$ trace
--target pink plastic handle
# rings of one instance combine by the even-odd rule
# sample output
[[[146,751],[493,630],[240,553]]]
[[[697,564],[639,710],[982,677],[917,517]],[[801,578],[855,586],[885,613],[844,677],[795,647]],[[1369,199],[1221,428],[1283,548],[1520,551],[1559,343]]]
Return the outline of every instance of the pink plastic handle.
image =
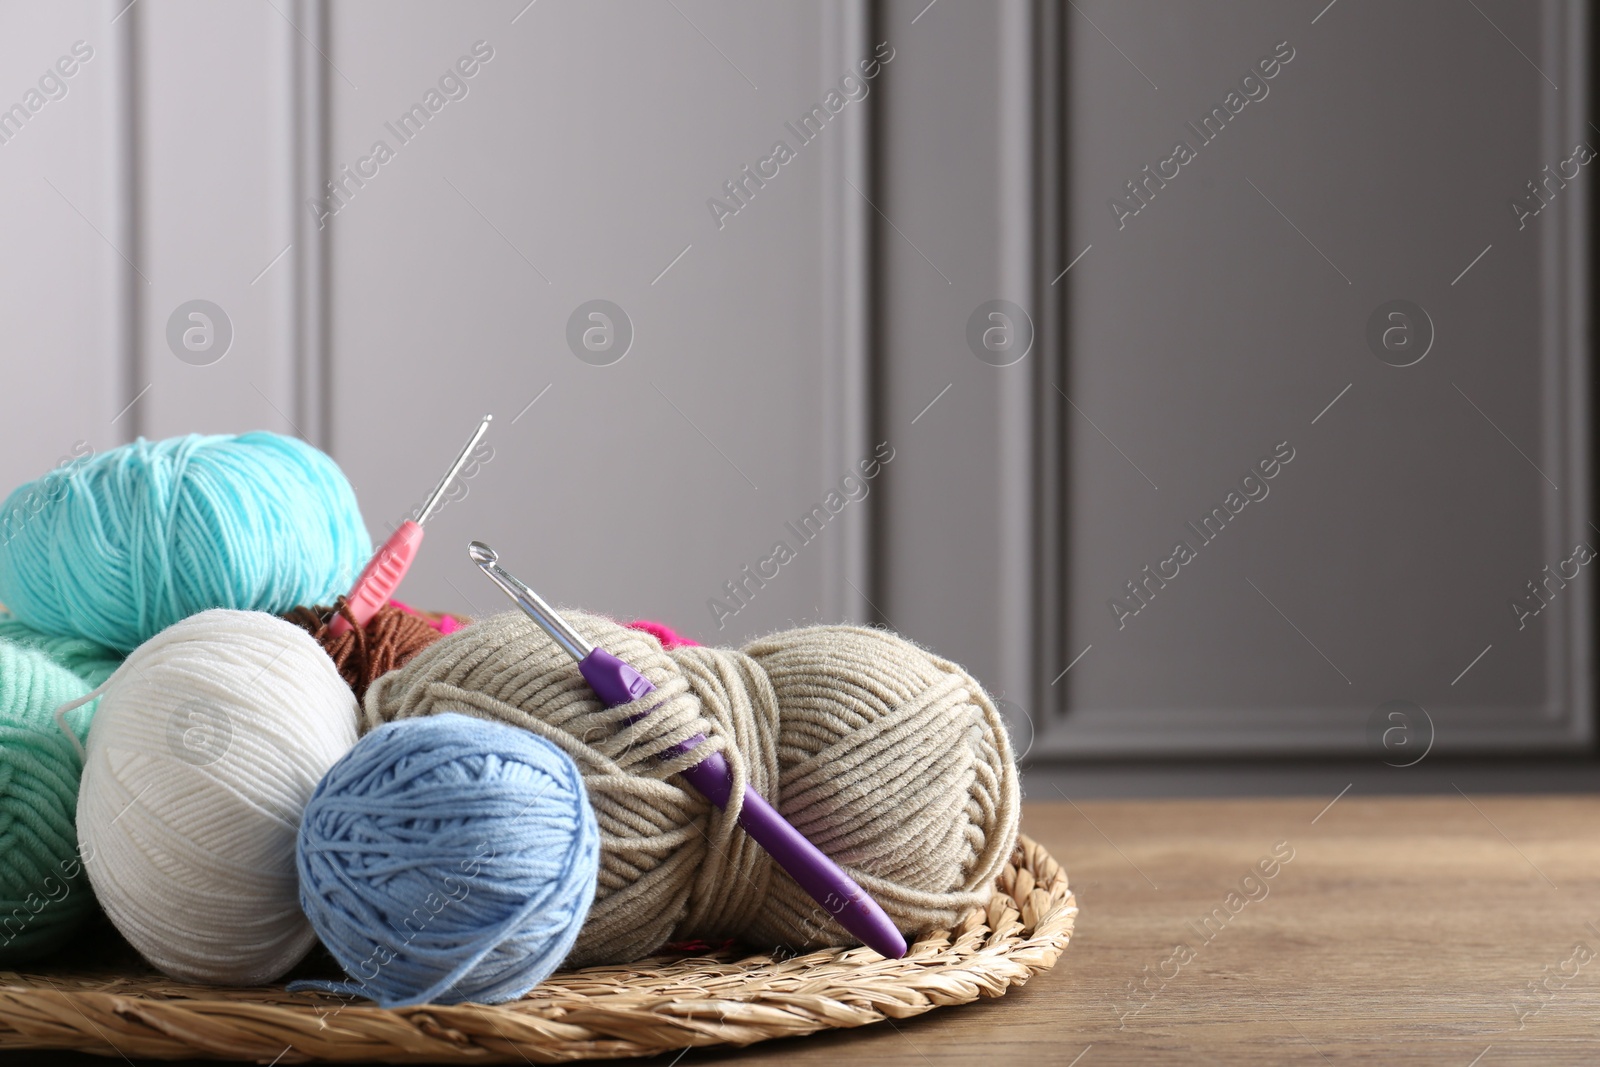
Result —
[[[348,608],[363,628],[390,599],[406,575],[422,544],[425,530],[416,522],[409,520],[403,523],[370,560],[347,598]],[[330,625],[330,632],[337,637],[352,628],[343,614],[338,614]]]

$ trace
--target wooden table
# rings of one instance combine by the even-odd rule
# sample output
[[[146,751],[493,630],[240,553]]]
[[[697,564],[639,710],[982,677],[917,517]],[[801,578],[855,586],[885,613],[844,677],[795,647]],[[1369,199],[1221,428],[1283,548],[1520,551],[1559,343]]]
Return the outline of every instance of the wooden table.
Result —
[[[1028,804],[1022,825],[1067,867],[1081,908],[1074,939],[1056,968],[1003,999],[929,1013],[916,1019],[752,1047],[744,1052],[687,1054],[681,1065],[730,1061],[798,1064],[1063,1064],[1428,1064],[1487,1067],[1509,1064],[1600,1064],[1600,798],[1462,796],[1418,798],[1318,798]],[[1294,856],[1270,877],[1244,881],[1280,841]],[[1550,986],[1540,1001],[1528,988],[1541,980]]]
[[[1030,803],[1023,826],[1068,868],[1082,910],[1073,941],[1055,969],[1002,999],[928,1013],[915,1019],[731,1050],[636,1061],[665,1066],[733,1062],[839,1065],[1030,1064],[1428,1064],[1487,1067],[1509,1064],[1600,1064],[1600,797],[1469,797],[1454,793],[1439,797],[1371,799],[1362,797],[1134,802]],[[20,1062],[64,1065],[117,1062],[73,1055],[27,1057]],[[1528,986],[1543,981],[1551,988],[1538,1000]]]

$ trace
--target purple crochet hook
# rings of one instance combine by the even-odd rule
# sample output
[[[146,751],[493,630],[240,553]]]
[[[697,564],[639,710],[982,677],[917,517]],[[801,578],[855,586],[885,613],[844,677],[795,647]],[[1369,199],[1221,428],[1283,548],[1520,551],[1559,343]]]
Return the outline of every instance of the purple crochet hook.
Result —
[[[880,906],[825,854],[802,835],[754,790],[746,786],[738,822],[784,870],[848,932],[887,958],[902,958],[907,950],[906,941]],[[497,552],[481,542],[472,541],[468,554],[493,582],[545,631],[577,663],[580,672],[606,707],[615,707],[654,692],[654,685],[627,663],[591,644],[524,583],[499,566]],[[721,809],[728,807],[733,777],[721,752],[716,752],[680,773],[695,789]],[[707,739],[698,734],[663,753],[670,756],[689,752]]]

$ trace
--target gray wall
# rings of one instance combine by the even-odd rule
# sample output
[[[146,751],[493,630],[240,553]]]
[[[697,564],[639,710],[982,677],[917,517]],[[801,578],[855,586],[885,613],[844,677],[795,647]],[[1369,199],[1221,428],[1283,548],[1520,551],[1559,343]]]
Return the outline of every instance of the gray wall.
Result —
[[[1507,202],[1580,142],[1600,144],[1588,123],[1582,6],[1553,4],[1296,5],[1238,4],[1200,6],[1084,5],[1101,31],[1072,34],[1067,65],[1072,104],[1069,231],[1090,253],[1069,276],[1066,390],[1081,410],[1066,416],[1068,648],[1095,647],[1059,685],[1089,735],[1103,723],[1107,740],[1161,721],[1165,746],[1238,750],[1237,733],[1249,733],[1254,748],[1360,746],[1374,710],[1397,699],[1425,707],[1447,748],[1587,742],[1589,732],[1588,575],[1579,577],[1521,630],[1509,603],[1580,542],[1596,543],[1588,512],[1586,325],[1584,175],[1520,230]],[[1423,306],[1436,336],[1423,361],[1401,368],[1376,359],[1364,335],[1373,309],[1399,297]],[[1297,456],[1211,545],[1186,530],[1283,440]],[[1294,55],[1209,145],[1189,132],[1257,60],[1286,40]],[[1195,143],[1199,156],[1133,216],[1117,220],[1107,202],[1181,136]],[[1125,588],[1185,538],[1199,557],[1121,629],[1108,601]]]
[[[854,598],[840,579],[864,509],[858,504],[786,566],[718,631],[708,599],[739,607],[722,586],[770,554],[774,540],[858,460],[865,434],[840,429],[852,354],[833,316],[842,257],[829,243],[841,226],[822,178],[847,150],[864,105],[853,103],[720,226],[705,202],[773,146],[855,59],[837,6],[739,7],[685,3],[634,8],[569,4],[509,5],[350,4],[332,6],[330,57],[360,89],[331,80],[330,169],[357,159],[379,138],[398,146],[397,155],[328,222],[331,379],[330,445],[356,482],[375,533],[399,519],[430,487],[482,412],[494,411],[493,459],[437,521],[434,544],[406,586],[420,602],[472,610],[501,608],[461,551],[471,536],[493,543],[514,570],[558,601],[663,619],[705,638],[732,641],[795,621],[850,613]],[[633,346],[618,363],[589,366],[566,343],[568,316],[594,298],[618,304],[633,323]],[[480,39],[495,54],[452,101],[404,148],[386,128]]]
[[[1580,3],[1110,3],[982,5],[914,0],[763,4],[399,3],[116,1],[0,5],[0,96],[11,101],[81,39],[95,54],[0,152],[9,382],[0,392],[0,484],[20,483],[87,442],[264,427],[305,436],[344,464],[379,539],[423,497],[482,412],[493,411],[492,454],[440,516],[402,596],[427,606],[475,612],[499,609],[461,550],[477,536],[556,601],[663,620],[719,644],[810,619],[883,621],[971,667],[1003,698],[1034,756],[1371,752],[1371,722],[1386,701],[1414,703],[1443,751],[1585,746],[1590,736],[1587,573],[1520,631],[1508,605],[1529,580],[1588,540],[1587,171],[1519,231],[1506,202],[1586,139],[1587,21]],[[1281,440],[1296,459],[1123,628],[1108,605]],[[1136,215],[1118,220],[1107,204],[1283,40],[1295,58]],[[1425,360],[1406,368],[1380,362],[1364,338],[1369,315],[1396,297],[1423,305],[1438,335]],[[166,339],[173,311],[199,298],[225,310],[234,338],[222,359],[177,358]],[[568,345],[569,318],[596,298],[622,307],[634,334],[625,358],[581,360]],[[1022,306],[1035,338],[1025,358],[979,358],[967,340],[973,314],[994,299]],[[787,531],[884,440],[895,459],[807,545]],[[874,51],[894,58],[805,145],[789,130]],[[706,204],[781,139],[795,156],[720,223]],[[742,607],[724,589],[783,539],[799,552]],[[432,89],[453,95],[404,141],[390,128]],[[440,90],[440,79],[480,41],[476,72]],[[309,209],[335,179],[343,202]],[[710,598],[741,610],[716,624]],[[393,158],[362,165],[381,139]]]
[[[128,243],[118,85],[126,74],[107,8],[91,4],[51,6],[12,3],[0,8],[0,70],[6,71],[5,106],[22,101],[64,56],[73,76],[61,80],[66,95],[47,82],[58,99],[47,99],[16,133],[6,124],[7,139],[0,146],[0,187],[10,208],[0,218],[0,321],[5,322],[5,385],[0,388],[0,424],[5,440],[0,452],[0,482],[9,487],[52,467],[82,439],[101,447],[126,437],[127,418],[111,423],[131,397],[126,309],[133,282],[144,284],[110,245]],[[79,40],[93,51],[87,62],[78,61],[70,52]]]
[[[1507,202],[1580,143],[1600,144],[1588,123],[1587,19],[1582,4],[1175,4],[1106,2],[1007,14],[942,3],[919,19],[917,44],[886,93],[881,163],[894,232],[883,237],[886,420],[906,419],[948,382],[954,385],[916,430],[886,508],[885,609],[971,656],[1016,708],[1038,756],[1358,754],[1399,761],[1415,753],[1587,748],[1591,738],[1590,578],[1582,573],[1521,627],[1509,604],[1581,542],[1589,545],[1587,175],[1580,174],[1520,230]],[[1041,351],[1009,367],[983,366],[960,343],[965,317],[988,297],[1010,298],[1033,310]],[[1422,305],[1437,337],[1422,361],[1381,360],[1366,340],[1368,318],[1395,298]],[[1210,545],[1188,530],[1283,441],[1296,456]],[[1282,41],[1293,54],[1208,144],[1190,129]],[[1110,608],[1182,539],[1196,552],[1134,617]],[[1140,205],[1126,189],[1183,138],[1196,154]],[[1011,97],[1010,78],[1028,64],[1026,106],[982,107]],[[1019,237],[1005,208],[1020,202],[1038,224]],[[889,4],[887,20],[907,24],[923,4]],[[1006,161],[1020,155],[1036,184],[1018,181]]]
[[[90,41],[96,55],[4,151],[0,177],[22,210],[8,213],[5,301],[17,386],[5,390],[0,481],[11,486],[48,468],[81,437],[100,449],[142,435],[271,429],[300,435],[335,454],[352,477],[374,537],[383,537],[428,492],[482,413],[494,412],[490,459],[439,517],[403,595],[437,609],[499,610],[462,551],[469,536],[493,541],[511,566],[560,602],[663,619],[705,638],[731,642],[802,620],[864,617],[866,503],[854,500],[763,589],[747,582],[747,607],[724,591],[745,565],[768,558],[786,530],[872,453],[866,426],[862,276],[865,203],[843,183],[862,166],[867,102],[853,99],[805,146],[789,130],[870,53],[860,8],[838,3],[753,8],[689,2],[632,9],[596,5],[145,2],[4,7],[1,40],[16,92],[78,39]],[[602,367],[580,361],[567,344],[568,316],[597,297],[623,307],[635,335],[624,359]],[[177,359],[166,341],[168,317],[193,298],[220,305],[234,330],[231,349],[205,366]],[[796,154],[735,216],[717,220],[706,204],[783,140]],[[449,83],[447,103],[405,142],[391,128],[478,44],[491,58]],[[331,218],[306,205],[329,176],[344,183],[345,202]],[[381,139],[394,155],[359,187],[345,176]],[[738,613],[713,613],[713,596]]]

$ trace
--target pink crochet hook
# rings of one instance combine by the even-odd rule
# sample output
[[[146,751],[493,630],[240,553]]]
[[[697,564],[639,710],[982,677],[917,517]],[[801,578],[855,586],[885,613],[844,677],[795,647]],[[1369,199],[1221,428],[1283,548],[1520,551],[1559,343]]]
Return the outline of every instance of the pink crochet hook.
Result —
[[[847,931],[886,958],[902,958],[907,950],[906,941],[880,906],[831,859],[794,828],[762,797],[747,785],[737,821],[783,869]],[[499,566],[497,552],[482,542],[472,541],[468,555],[498,587],[541,627],[577,663],[580,672],[606,706],[613,707],[634,701],[654,691],[652,683],[625,662],[590,643],[524,583]],[[721,752],[715,752],[680,773],[695,789],[721,809],[727,807],[732,791],[732,774]],[[662,754],[667,756],[680,755],[707,741],[699,733]],[[634,721],[652,713],[653,707],[641,712]]]
[[[493,416],[487,413],[461,453],[427,499],[415,519],[403,522],[369,561],[346,599],[351,612],[363,628],[390,599],[407,573],[421,546],[424,536],[423,526],[442,500],[446,490],[458,475],[488,428]],[[353,628],[342,613],[334,615],[329,631],[336,636]]]

